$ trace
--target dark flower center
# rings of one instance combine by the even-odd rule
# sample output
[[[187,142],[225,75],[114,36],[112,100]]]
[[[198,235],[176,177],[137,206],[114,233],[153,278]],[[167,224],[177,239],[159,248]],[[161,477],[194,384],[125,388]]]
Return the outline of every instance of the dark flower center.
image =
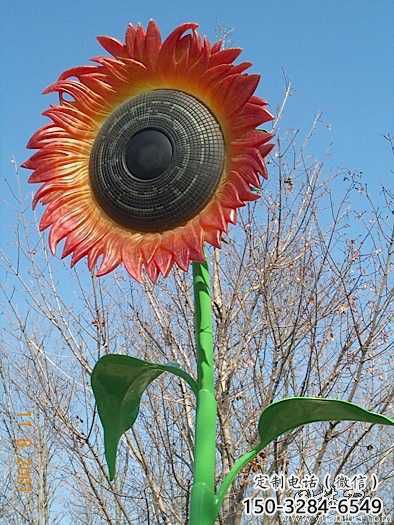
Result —
[[[131,175],[143,180],[149,180],[154,179],[163,173],[170,165],[173,153],[173,150],[171,142],[166,134],[155,129],[147,128],[136,133],[129,141],[126,146],[125,153],[125,163]]]
[[[144,93],[128,100],[115,109],[104,122],[92,147],[89,165],[90,182],[98,205],[117,223],[133,230],[144,232],[162,232],[185,224],[199,213],[210,201],[214,195],[224,172],[225,148],[221,127],[212,113],[204,104],[192,96],[178,90],[160,89]]]

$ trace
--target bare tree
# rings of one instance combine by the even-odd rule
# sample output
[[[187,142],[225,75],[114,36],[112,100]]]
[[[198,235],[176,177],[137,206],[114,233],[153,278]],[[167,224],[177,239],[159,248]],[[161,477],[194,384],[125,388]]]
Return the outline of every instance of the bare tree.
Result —
[[[29,221],[29,196],[14,192],[20,208],[15,233],[16,249],[0,256],[5,277],[1,285],[4,319],[1,338],[1,450],[0,521],[5,524],[186,524],[193,462],[194,397],[184,382],[164,374],[144,393],[141,410],[133,429],[122,439],[117,462],[118,473],[115,482],[109,482],[104,458],[103,436],[90,385],[90,374],[97,359],[107,353],[123,353],[159,363],[175,362],[194,375],[195,353],[191,276],[178,271],[155,286],[133,283],[122,269],[98,280],[81,264],[74,270],[47,254],[46,240]],[[262,407],[287,396],[322,396],[353,401],[379,413],[386,413],[391,399],[389,359],[392,341],[389,322],[392,315],[393,283],[389,268],[393,258],[392,193],[382,187],[380,203],[373,202],[360,172],[348,170],[327,174],[323,161],[314,160],[308,151],[310,137],[317,132],[322,116],[318,115],[303,141],[296,130],[277,134],[277,147],[270,161],[270,180],[263,188],[260,200],[243,208],[238,224],[224,240],[222,250],[208,250],[212,280],[216,354],[216,385],[219,419],[217,434],[217,480],[221,481],[238,457],[257,442],[256,426]],[[388,430],[363,424],[329,423],[309,425],[277,440],[243,470],[224,505],[219,524],[262,523],[256,518],[243,518],[243,498],[257,493],[252,480],[256,473],[316,474],[322,480],[325,474],[377,474],[386,512],[390,511],[390,482],[392,471]],[[17,436],[16,413],[25,410],[33,412],[32,493],[18,493],[15,442]],[[269,522],[283,523],[279,515]],[[288,84],[285,101],[292,92]]]

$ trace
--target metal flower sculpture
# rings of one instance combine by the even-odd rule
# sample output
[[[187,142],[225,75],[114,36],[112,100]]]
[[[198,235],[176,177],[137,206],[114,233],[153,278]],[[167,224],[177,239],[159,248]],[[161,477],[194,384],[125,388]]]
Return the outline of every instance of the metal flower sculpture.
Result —
[[[102,261],[96,275],[104,275],[123,263],[130,275],[140,281],[143,268],[154,283],[160,274],[166,276],[174,264],[187,271],[190,261],[204,261],[203,246],[205,241],[217,247],[229,223],[236,223],[236,209],[259,197],[250,188],[259,186],[259,175],[267,176],[264,158],[274,146],[269,143],[271,135],[255,128],[273,118],[266,108],[267,102],[254,95],[260,75],[244,73],[251,66],[251,62],[233,63],[242,49],[221,49],[221,42],[212,44],[197,33],[197,23],[186,23],[176,28],[163,43],[156,22],[150,21],[146,30],[141,26],[128,25],[124,43],[107,36],[98,37],[98,41],[113,57],[93,57],[95,65],[76,67],[64,72],[44,93],[59,92],[60,103],[43,112],[53,121],[34,134],[27,147],[40,150],[22,165],[35,171],[28,181],[43,184],[34,197],[34,205],[40,202],[47,206],[40,223],[40,230],[50,227],[49,244],[53,254],[59,241],[65,239],[62,257],[72,254],[71,266],[87,255],[89,268],[93,268],[101,255]]]
[[[93,57],[95,65],[76,67],[65,72],[44,93],[59,93],[60,102],[43,113],[53,121],[34,133],[27,146],[38,150],[23,166],[34,171],[28,181],[43,184],[35,195],[33,204],[42,203],[46,208],[40,222],[40,230],[50,227],[49,243],[52,253],[64,238],[63,258],[72,253],[71,266],[86,256],[90,271],[101,261],[96,275],[103,275],[123,264],[131,276],[140,281],[145,272],[154,283],[160,274],[167,276],[174,264],[186,271],[192,260],[195,303],[196,379],[176,365],[151,363],[125,355],[107,354],[94,365],[91,382],[104,432],[105,453],[110,479],[114,478],[118,444],[122,436],[136,422],[142,395],[152,381],[165,372],[174,374],[187,382],[196,397],[193,486],[191,493],[189,524],[194,525],[213,525],[230,486],[239,472],[276,438],[300,426],[318,421],[347,420],[393,425],[392,420],[347,402],[318,398],[291,398],[274,402],[262,411],[257,430],[259,438],[254,448],[237,459],[219,486],[215,487],[216,431],[217,412],[214,379],[214,354],[208,266],[203,253],[204,242],[219,247],[222,236],[230,223],[235,223],[237,209],[258,198],[259,175],[267,177],[264,159],[272,148],[271,134],[257,127],[273,118],[262,99],[254,95],[260,76],[245,73],[251,62],[234,63],[241,49],[222,49],[221,42],[212,43],[198,35],[196,23],[186,23],[175,29],[162,44],[158,26],[151,20],[146,28],[129,25],[124,43],[110,37],[98,37],[99,42],[113,57]]]

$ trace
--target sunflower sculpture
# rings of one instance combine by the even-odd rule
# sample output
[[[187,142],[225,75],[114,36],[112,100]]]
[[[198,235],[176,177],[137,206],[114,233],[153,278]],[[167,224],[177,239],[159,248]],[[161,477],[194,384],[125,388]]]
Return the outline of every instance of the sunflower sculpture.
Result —
[[[42,113],[53,121],[33,134],[27,147],[38,150],[23,166],[34,171],[28,182],[43,184],[34,197],[34,206],[40,201],[46,208],[39,225],[42,231],[50,226],[49,245],[53,254],[60,240],[65,239],[62,258],[72,254],[71,266],[87,255],[90,271],[102,259],[96,275],[104,275],[122,263],[131,276],[141,282],[143,269],[154,283],[160,274],[167,276],[174,264],[187,271],[190,261],[204,261],[203,246],[205,242],[219,248],[222,235],[236,219],[237,209],[259,197],[251,188],[259,186],[259,176],[268,177],[264,159],[272,148],[270,133],[255,128],[273,119],[265,101],[254,95],[260,75],[244,73],[251,65],[250,61],[233,64],[242,51],[238,48],[222,49],[221,42],[212,43],[199,35],[196,23],[186,23],[178,27],[162,43],[159,27],[151,20],[146,28],[128,25],[124,43],[107,36],[98,37],[98,41],[111,56],[93,58],[95,65],[76,67],[64,72],[44,93],[58,92],[61,102]]]
[[[150,363],[126,355],[108,354],[98,360],[91,375],[91,382],[104,434],[104,445],[110,480],[114,479],[118,442],[136,421],[143,392],[162,372],[171,373],[186,381],[196,397],[193,480],[190,500],[189,525],[213,525],[231,485],[238,473],[268,445],[283,434],[302,425],[316,421],[347,420],[393,425],[392,420],[347,402],[317,398],[290,398],[273,403],[264,409],[258,423],[257,444],[234,462],[220,485],[216,488],[216,408],[212,318],[208,266],[203,253],[204,242],[218,247],[230,223],[235,223],[237,210],[248,202],[258,198],[259,176],[267,177],[265,158],[272,148],[271,134],[257,128],[272,119],[265,101],[254,95],[260,76],[245,73],[251,62],[234,63],[241,49],[222,49],[221,42],[212,43],[198,35],[196,23],[186,23],[176,28],[163,43],[156,22],[150,21],[147,27],[128,25],[124,43],[110,37],[98,37],[98,41],[111,56],[93,58],[95,65],[76,67],[64,72],[44,93],[58,92],[60,101],[43,113],[53,121],[34,133],[27,146],[38,150],[23,166],[34,171],[28,181],[41,184],[32,204],[42,203],[46,208],[40,222],[40,231],[50,227],[49,246],[54,254],[59,241],[65,240],[62,257],[72,254],[71,265],[87,256],[89,270],[97,269],[97,275],[104,275],[122,264],[134,279],[141,281],[145,272],[154,283],[160,275],[167,276],[174,264],[186,271],[192,261],[195,304],[196,359],[196,379],[176,365]]]

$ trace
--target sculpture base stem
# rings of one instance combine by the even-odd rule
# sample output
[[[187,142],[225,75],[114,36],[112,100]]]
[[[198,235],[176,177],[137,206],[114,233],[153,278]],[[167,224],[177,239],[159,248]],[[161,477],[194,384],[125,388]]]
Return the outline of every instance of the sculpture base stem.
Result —
[[[198,391],[197,397],[194,452],[194,476],[191,497],[189,525],[213,525],[216,517],[215,492],[216,444],[216,429],[217,407],[215,395],[212,314],[208,265],[204,263],[193,263],[193,276],[195,311],[195,330],[197,357]]]

